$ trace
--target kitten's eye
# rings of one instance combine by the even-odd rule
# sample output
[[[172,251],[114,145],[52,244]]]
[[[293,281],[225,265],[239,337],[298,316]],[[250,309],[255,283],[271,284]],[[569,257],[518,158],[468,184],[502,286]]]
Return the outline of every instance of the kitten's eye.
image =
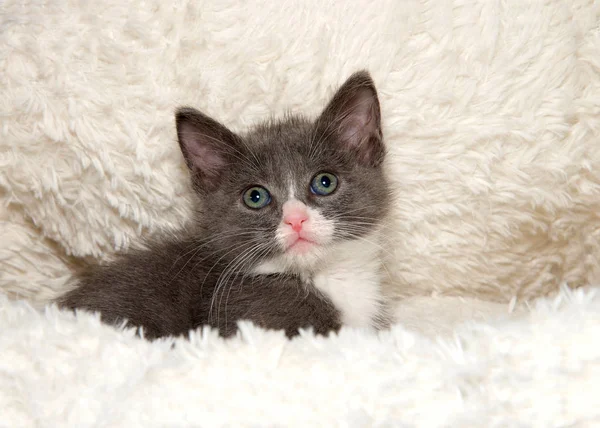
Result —
[[[259,209],[264,207],[268,205],[271,201],[271,197],[267,189],[259,186],[255,186],[248,189],[244,192],[242,199],[246,206],[253,209]]]
[[[312,180],[310,187],[312,193],[323,196],[328,195],[334,192],[338,184],[338,180],[336,176],[330,173],[318,173]]]

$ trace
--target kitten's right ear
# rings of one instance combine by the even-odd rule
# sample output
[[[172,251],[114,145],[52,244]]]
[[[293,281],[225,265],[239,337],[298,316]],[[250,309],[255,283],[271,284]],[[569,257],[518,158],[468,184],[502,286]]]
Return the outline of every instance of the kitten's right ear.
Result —
[[[184,107],[177,110],[176,115],[176,125],[179,144],[187,165],[191,172],[194,183],[202,190],[213,190],[218,186],[221,175],[229,163],[231,158],[235,156],[237,136],[223,125],[197,110],[189,107]]]
[[[374,83],[367,71],[353,73],[337,91],[317,121],[317,125],[325,136],[331,136],[344,151],[355,153],[360,163],[374,167],[380,165],[385,155],[385,149],[382,138],[380,105]]]

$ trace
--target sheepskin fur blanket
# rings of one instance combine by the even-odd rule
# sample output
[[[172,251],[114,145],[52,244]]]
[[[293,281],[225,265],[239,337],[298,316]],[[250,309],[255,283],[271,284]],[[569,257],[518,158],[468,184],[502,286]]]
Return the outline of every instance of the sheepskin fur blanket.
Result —
[[[455,326],[453,333],[438,338],[410,331],[399,325],[378,335],[347,329],[327,339],[307,333],[290,341],[280,332],[266,332],[246,323],[236,337],[227,341],[208,331],[192,333],[190,340],[167,340],[150,343],[135,336],[132,330],[123,332],[99,323],[98,318],[84,313],[78,317],[49,307],[43,314],[24,303],[0,300],[0,427],[181,427],[185,426],[338,427],[588,427],[600,425],[600,294],[597,290],[565,290],[553,299],[540,301],[522,313]]]
[[[575,288],[600,282],[600,2],[592,0],[386,0],[366,1],[109,0],[96,2],[2,0],[0,8],[0,317],[0,425],[149,426],[215,425],[384,426],[397,425],[575,425],[598,415],[599,302],[593,289],[558,291],[563,283]],[[327,340],[306,335],[288,343],[281,335],[246,326],[238,338],[225,343],[210,333],[193,333],[191,342],[143,342],[127,332],[100,325],[92,315],[72,316],[43,305],[69,287],[72,268],[83,260],[101,260],[128,247],[140,235],[180,226],[190,213],[188,175],[175,140],[173,111],[183,103],[202,109],[237,130],[288,110],[315,115],[340,83],[356,69],[369,69],[379,89],[388,154],[387,166],[396,192],[386,251],[389,292],[398,298],[398,326],[377,336],[349,329]],[[552,293],[530,307],[522,304]]]

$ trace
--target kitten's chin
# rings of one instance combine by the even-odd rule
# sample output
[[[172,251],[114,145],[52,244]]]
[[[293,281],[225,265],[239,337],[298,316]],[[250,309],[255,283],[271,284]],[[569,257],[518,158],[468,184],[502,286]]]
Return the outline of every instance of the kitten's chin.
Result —
[[[253,269],[254,273],[261,274],[284,273],[292,273],[304,275],[309,275],[317,271],[322,264],[323,259],[327,252],[323,245],[304,239],[299,239],[287,247],[281,254],[261,263]]]
[[[299,239],[286,249],[282,258],[287,267],[287,271],[295,271],[298,273],[308,273],[314,271],[319,266],[319,262],[322,258],[325,252],[323,246],[311,241],[304,239]]]
[[[294,242],[290,245],[288,247],[285,251],[285,253],[293,257],[295,255],[303,255],[307,254],[316,248],[319,245],[308,239],[303,238],[299,238]]]

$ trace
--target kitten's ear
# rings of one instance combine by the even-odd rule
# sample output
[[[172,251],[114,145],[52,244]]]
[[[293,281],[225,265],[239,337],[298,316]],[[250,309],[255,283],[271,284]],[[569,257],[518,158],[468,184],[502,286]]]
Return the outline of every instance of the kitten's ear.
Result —
[[[239,137],[223,125],[195,109],[184,106],[176,111],[176,125],[179,144],[187,165],[191,172],[194,183],[202,190],[213,190],[219,183],[219,179],[237,150],[236,143]]]
[[[360,71],[350,76],[344,84],[337,91],[319,118],[317,122],[320,131],[327,136],[331,134],[340,145],[342,150],[350,150],[357,154],[359,162],[374,167],[380,165],[385,155],[385,149],[382,138],[380,107],[374,83],[367,71]]]

